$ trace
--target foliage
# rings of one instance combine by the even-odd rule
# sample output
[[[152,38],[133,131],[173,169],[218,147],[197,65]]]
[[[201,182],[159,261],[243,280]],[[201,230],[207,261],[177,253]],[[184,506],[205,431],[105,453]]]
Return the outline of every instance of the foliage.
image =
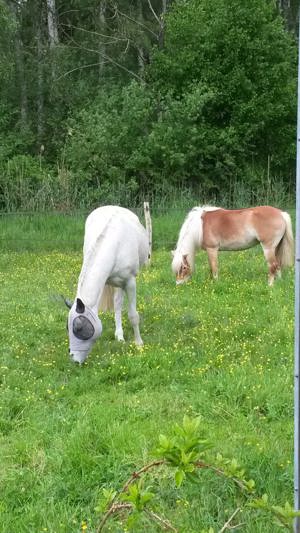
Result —
[[[96,509],[105,513],[97,529],[97,533],[103,531],[109,518],[117,513],[128,511],[129,517],[126,521],[126,529],[132,529],[141,523],[144,513],[154,520],[158,521],[163,529],[177,531],[170,523],[149,509],[154,498],[154,493],[143,490],[143,476],[155,467],[168,466],[175,467],[175,482],[178,489],[185,479],[200,483],[196,470],[205,468],[213,471],[219,476],[224,476],[232,479],[247,496],[247,504],[250,508],[264,510],[273,514],[277,524],[293,532],[293,522],[295,517],[300,515],[300,511],[295,512],[287,501],[284,507],[269,504],[267,493],[260,498],[251,497],[254,491],[255,483],[252,479],[244,480],[245,472],[239,468],[236,459],[224,460],[220,454],[217,455],[217,468],[214,464],[205,462],[207,458],[207,442],[199,432],[200,418],[192,419],[185,415],[182,426],[176,424],[174,428],[174,436],[169,438],[164,435],[159,435],[159,445],[155,454],[162,458],[162,461],[150,463],[132,474],[131,478],[127,481],[119,493],[111,490],[103,489],[103,499]],[[237,509],[230,519],[226,523],[222,529],[227,528],[234,517],[241,509]],[[127,506],[122,506],[121,501],[130,502]],[[159,478],[163,477],[164,473],[160,471]],[[211,527],[210,532],[214,531]]]
[[[51,205],[59,204],[58,189],[68,175],[68,199],[60,204],[89,207],[101,202],[137,204],[144,195],[166,197],[170,187],[218,200],[227,195],[232,205],[236,187],[258,190],[267,182],[283,184],[284,193],[294,187],[296,96],[296,41],[284,27],[283,18],[275,8],[276,3],[263,0],[244,3],[237,0],[169,1],[153,0],[149,2],[117,0],[119,2],[87,0],[55,1],[54,23],[58,38],[53,42],[48,22],[49,4],[35,0],[0,2],[0,21],[5,29],[1,35],[0,72],[2,80],[0,114],[0,159],[3,181],[10,179],[9,166],[21,163],[17,174],[22,174],[23,158],[32,157],[38,161],[42,152],[46,172],[42,172],[43,190],[47,189]],[[28,203],[26,194],[22,200],[11,196],[0,203],[3,211],[8,205],[20,208]],[[12,196],[15,188],[8,187]],[[36,208],[43,203],[35,202]]]
[[[93,105],[87,110],[83,110],[77,118],[68,122],[68,134],[64,150],[64,161],[74,177],[74,181],[81,189],[83,194],[89,192],[91,198],[95,200],[99,197],[109,203],[113,192],[119,190],[124,202],[132,200],[135,205],[135,195],[143,178],[132,172],[131,159],[138,156],[139,149],[143,142],[144,132],[149,122],[151,113],[151,95],[147,95],[138,84],[134,83],[121,90],[117,89],[99,94]]]
[[[73,121],[66,145],[67,164],[80,182],[94,189],[104,188],[105,193],[117,183],[122,188],[127,187],[132,193],[155,190],[161,182],[180,186],[184,184],[191,188],[201,185],[207,196],[221,196],[234,182],[249,181],[250,188],[262,183],[250,169],[249,162],[255,158],[257,168],[263,169],[270,160],[273,171],[287,171],[294,157],[295,85],[295,44],[284,30],[280,19],[264,1],[258,0],[247,6],[234,1],[217,0],[213,2],[179,2],[167,16],[166,48],[155,53],[149,69],[147,85],[134,82],[124,88],[116,88],[101,93],[92,106],[84,111]]]
[[[259,0],[246,4],[237,0],[193,1],[182,1],[177,2],[168,17],[168,30],[166,34],[165,49],[156,53],[150,69],[151,79],[163,94],[170,90],[179,97],[193,92],[195,82],[214,94],[214,98],[202,114],[205,129],[211,137],[208,143],[215,152],[208,150],[205,170],[209,170],[211,163],[219,181],[221,173],[226,176],[243,168],[243,162],[253,157],[264,164],[268,155],[272,155],[278,169],[293,158],[295,130],[295,99],[296,47],[290,36],[284,31],[281,19],[275,13],[271,3]]]
[[[249,502],[249,506],[255,509],[266,511],[273,514],[275,518],[276,523],[280,526],[290,531],[294,531],[294,521],[295,517],[300,516],[300,512],[295,512],[293,508],[287,501],[284,506],[285,507],[270,504],[269,499],[267,494],[265,494],[260,498],[254,499],[253,501]]]

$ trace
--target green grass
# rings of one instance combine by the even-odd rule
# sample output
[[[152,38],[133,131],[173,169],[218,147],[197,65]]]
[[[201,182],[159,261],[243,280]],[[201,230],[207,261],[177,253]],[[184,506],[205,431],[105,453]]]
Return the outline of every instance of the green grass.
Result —
[[[138,283],[138,307],[141,317],[141,332],[145,345],[141,350],[132,345],[133,335],[128,320],[124,314],[125,344],[115,341],[112,314],[103,315],[103,332],[84,366],[80,368],[69,361],[66,328],[67,310],[57,296],[62,293],[69,297],[74,296],[80,267],[84,217],[40,217],[39,223],[6,218],[2,225],[3,252],[0,257],[1,302],[0,455],[0,533],[80,533],[82,521],[87,521],[88,533],[94,533],[99,517],[94,510],[103,486],[120,487],[133,471],[152,458],[151,452],[156,444],[159,433],[168,433],[176,422],[181,423],[184,414],[202,417],[203,431],[214,444],[214,449],[229,457],[235,457],[246,469],[247,477],[255,480],[258,494],[268,493],[271,501],[282,504],[293,499],[292,455],[293,451],[293,268],[285,272],[282,279],[271,288],[267,287],[267,269],[260,247],[244,252],[220,254],[220,280],[216,283],[209,278],[206,254],[200,252],[197,257],[197,269],[192,281],[185,286],[176,287],[170,269],[170,250],[176,239],[184,215],[171,214],[153,219],[155,248],[151,267],[140,272]],[[243,500],[230,482],[205,472],[200,486],[185,484],[177,491],[171,480],[159,480],[160,510],[183,533],[197,533],[212,526],[217,532]],[[270,517],[245,509],[237,518],[247,532],[280,532]],[[110,522],[111,531],[124,531],[117,522]],[[155,525],[146,527],[149,532],[160,531]],[[13,237],[23,239],[21,246]]]

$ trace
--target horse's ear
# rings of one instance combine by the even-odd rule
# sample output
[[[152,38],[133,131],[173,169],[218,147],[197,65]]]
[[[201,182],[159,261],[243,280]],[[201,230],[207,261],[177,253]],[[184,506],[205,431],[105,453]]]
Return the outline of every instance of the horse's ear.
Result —
[[[70,309],[72,308],[73,304],[73,302],[63,296],[61,296],[66,306]]]
[[[77,298],[76,301],[76,312],[79,314],[83,314],[85,311],[85,306],[81,299],[79,298]]]
[[[171,252],[171,256],[174,257],[175,253],[175,250],[172,250]]]

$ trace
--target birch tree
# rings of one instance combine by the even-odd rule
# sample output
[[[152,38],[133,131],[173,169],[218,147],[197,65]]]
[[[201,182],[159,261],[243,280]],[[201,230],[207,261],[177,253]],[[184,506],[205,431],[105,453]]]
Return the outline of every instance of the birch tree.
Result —
[[[56,9],[55,0],[46,0],[47,8],[47,13],[48,31],[49,43],[50,49],[54,48],[58,43],[59,42],[58,31],[56,13]]]

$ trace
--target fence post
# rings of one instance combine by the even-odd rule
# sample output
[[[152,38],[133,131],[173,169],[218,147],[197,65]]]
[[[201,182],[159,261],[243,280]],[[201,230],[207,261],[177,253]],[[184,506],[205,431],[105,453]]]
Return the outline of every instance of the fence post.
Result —
[[[298,37],[298,79],[297,102],[297,128],[296,173],[296,219],[295,242],[296,246],[295,261],[295,312],[294,325],[295,323],[294,334],[294,509],[297,513],[300,509],[300,447],[300,49],[299,44],[300,26],[299,24]],[[296,516],[294,522],[294,533],[300,533],[300,517]],[[297,16],[300,23],[300,9]]]
[[[148,263],[149,265],[151,261],[152,251],[152,224],[151,217],[150,213],[149,202],[144,201],[144,213],[146,229],[148,237],[149,249],[148,259]]]

